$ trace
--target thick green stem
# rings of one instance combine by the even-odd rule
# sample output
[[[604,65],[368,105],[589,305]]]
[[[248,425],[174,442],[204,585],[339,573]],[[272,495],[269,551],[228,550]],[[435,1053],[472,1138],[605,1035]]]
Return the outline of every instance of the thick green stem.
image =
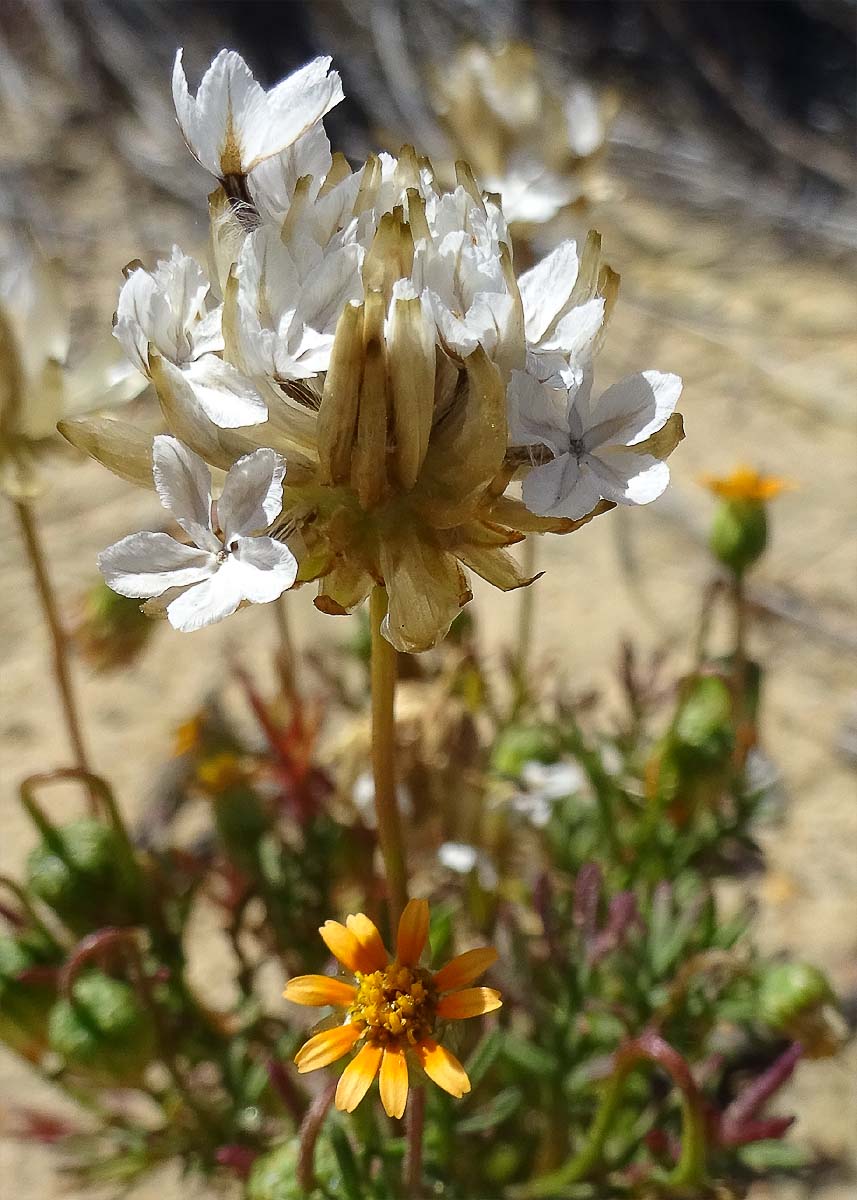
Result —
[[[67,639],[63,629],[55,596],[34,515],[30,504],[17,501],[14,506],[17,514],[23,540],[51,641],[53,654],[53,671],[65,719],[66,727],[76,765],[81,772],[91,773],[70,672]]]
[[[381,624],[387,612],[387,596],[384,588],[376,585],[370,599],[372,731],[372,759],[374,786],[374,801],[379,842],[385,868],[390,916],[391,933],[394,937],[398,922],[407,901],[407,871],[401,821],[396,791],[395,766],[395,729],[394,708],[397,661],[395,648],[381,635]]]

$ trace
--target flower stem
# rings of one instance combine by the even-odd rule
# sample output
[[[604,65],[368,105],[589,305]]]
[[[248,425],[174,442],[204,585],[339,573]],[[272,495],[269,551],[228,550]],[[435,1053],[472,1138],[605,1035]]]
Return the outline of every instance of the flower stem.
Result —
[[[423,1194],[422,1187],[422,1148],[425,1119],[425,1090],[421,1087],[411,1088],[409,1104],[406,1119],[406,1138],[405,1183],[407,1200],[420,1200]]]
[[[381,624],[387,612],[387,597],[384,587],[375,586],[370,599],[371,649],[372,755],[375,810],[380,847],[385,867],[390,915],[391,933],[394,937],[399,918],[407,901],[407,872],[401,822],[396,792],[395,767],[395,735],[394,704],[397,669],[396,649],[381,635]]]
[[[517,643],[515,655],[515,667],[517,690],[517,701],[519,706],[524,703],[528,695],[527,676],[531,649],[536,597],[535,589],[531,586],[520,589],[518,605],[517,634]],[[531,577],[537,573],[537,540],[535,535],[530,535],[525,540],[522,547],[521,570],[526,577]]]
[[[51,638],[53,654],[53,670],[75,763],[81,772],[91,774],[69,667],[68,642],[60,620],[59,612],[36,522],[31,506],[24,502],[16,502],[15,507],[27,555],[29,559],[47,627]]]
[[[297,694],[296,679],[296,656],[293,636],[292,635],[286,596],[284,595],[273,602],[272,606],[278,637],[278,646],[277,663],[284,693],[290,702],[294,702]]]

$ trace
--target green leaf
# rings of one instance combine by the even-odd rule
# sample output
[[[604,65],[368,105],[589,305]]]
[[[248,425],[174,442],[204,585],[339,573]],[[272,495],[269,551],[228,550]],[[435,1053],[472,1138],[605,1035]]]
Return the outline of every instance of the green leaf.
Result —
[[[505,1035],[503,1030],[495,1027],[484,1035],[472,1053],[466,1064],[466,1071],[473,1087],[477,1086],[482,1080],[501,1052]]]
[[[492,1129],[506,1121],[519,1109],[523,1099],[523,1094],[519,1088],[512,1086],[499,1092],[488,1107],[462,1120],[457,1123],[457,1133],[464,1134],[482,1132]]]

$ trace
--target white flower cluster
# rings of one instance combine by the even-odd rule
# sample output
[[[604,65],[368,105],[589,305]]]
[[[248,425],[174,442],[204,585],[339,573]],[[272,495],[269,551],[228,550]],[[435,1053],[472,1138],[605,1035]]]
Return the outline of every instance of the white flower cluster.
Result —
[[[321,119],[344,95],[328,58],[317,59],[265,93],[236,52],[217,55],[193,98],[178,54],[172,79],[179,126],[192,153],[221,183],[212,197],[210,272],[177,248],[151,272],[139,267],[129,274],[119,298],[115,334],[133,363],[172,397],[174,437],[156,438],[150,457],[159,498],[194,544],[188,547],[163,534],[134,534],[104,552],[99,563],[110,586],[128,596],[165,597],[171,624],[187,631],[223,618],[243,603],[273,600],[294,583],[299,564],[277,536],[287,462],[290,478],[313,469],[321,400],[339,324],[349,310],[380,293],[386,298],[383,335],[402,360],[386,365],[399,397],[408,395],[408,373],[437,355],[436,378],[455,371],[480,348],[499,372],[507,391],[509,461],[530,470],[523,482],[523,502],[535,514],[577,520],[602,501],[646,503],[662,493],[670,476],[652,439],[672,415],[681,387],[679,378],[647,370],[593,396],[592,363],[615,292],[616,277],[600,263],[600,242],[593,234],[581,255],[569,240],[516,280],[501,198],[482,194],[464,165],[455,190],[441,192],[429,163],[406,147],[397,158],[381,153],[355,170],[332,152]],[[214,466],[230,468],[219,501],[212,503],[210,475],[200,453]],[[399,465],[399,477],[416,476],[417,462]],[[400,252],[405,224],[413,253]]]

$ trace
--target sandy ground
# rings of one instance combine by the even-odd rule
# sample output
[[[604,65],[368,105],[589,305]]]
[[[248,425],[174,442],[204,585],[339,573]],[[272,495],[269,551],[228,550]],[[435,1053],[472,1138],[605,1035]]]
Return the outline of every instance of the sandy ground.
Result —
[[[769,665],[764,736],[766,748],[782,769],[788,800],[778,823],[766,830],[767,872],[752,884],[758,906],[757,938],[768,951],[782,949],[820,964],[844,993],[857,991],[857,791],[853,766],[843,752],[847,729],[857,721],[854,502],[857,491],[855,296],[847,265],[796,253],[734,215],[701,218],[629,197],[598,216],[611,261],[623,274],[623,292],[601,365],[602,384],[626,370],[658,366],[684,375],[687,440],[673,458],[674,488],[655,507],[604,519],[574,536],[542,543],[535,659],[558,663],[581,687],[606,682],[624,634],[645,648],[666,645],[680,659],[688,650],[702,586],[711,573],[703,538],[711,500],[695,483],[700,471],[726,471],[740,458],[790,478],[797,486],[775,506],[773,546],[754,583],[758,596],[788,616],[766,618],[753,634],[753,647]],[[76,673],[94,764],[112,780],[129,814],[141,814],[175,727],[221,679],[227,651],[235,647],[266,677],[271,620],[269,612],[249,610],[222,626],[185,637],[160,627],[139,667],[112,679]],[[13,522],[5,521],[0,532],[2,671],[0,675],[0,870],[17,871],[34,838],[15,801],[16,783],[28,773],[63,762],[67,752],[47,666],[47,646]],[[101,182],[74,211],[86,214],[58,236],[85,288],[89,318],[107,328],[119,266],[142,252],[175,239],[200,250],[205,231],[178,207],[129,204],[127,186],[107,157],[93,164]],[[93,577],[97,549],[160,518],[156,500],[87,463],[56,468],[39,513],[54,576],[67,606]],[[800,1114],[796,1136],[855,1165],[857,1117],[853,1049],[837,1062],[803,1065],[783,1106]],[[13,1179],[17,1200],[49,1200],[60,1193],[48,1151],[0,1139],[0,1179]],[[517,599],[477,590],[476,602],[487,653],[495,655],[514,627]],[[0,1094],[5,1104],[59,1103],[7,1054],[0,1057]],[[293,624],[302,643],[344,635],[346,626],[316,613],[308,590],[293,596]],[[168,1172],[134,1192],[134,1197],[190,1198],[195,1192]],[[843,1200],[854,1195],[854,1174],[814,1191],[817,1200]],[[764,1189],[758,1195],[794,1200],[809,1193],[791,1184],[786,1190]],[[78,799],[57,791],[57,812],[71,812]]]

